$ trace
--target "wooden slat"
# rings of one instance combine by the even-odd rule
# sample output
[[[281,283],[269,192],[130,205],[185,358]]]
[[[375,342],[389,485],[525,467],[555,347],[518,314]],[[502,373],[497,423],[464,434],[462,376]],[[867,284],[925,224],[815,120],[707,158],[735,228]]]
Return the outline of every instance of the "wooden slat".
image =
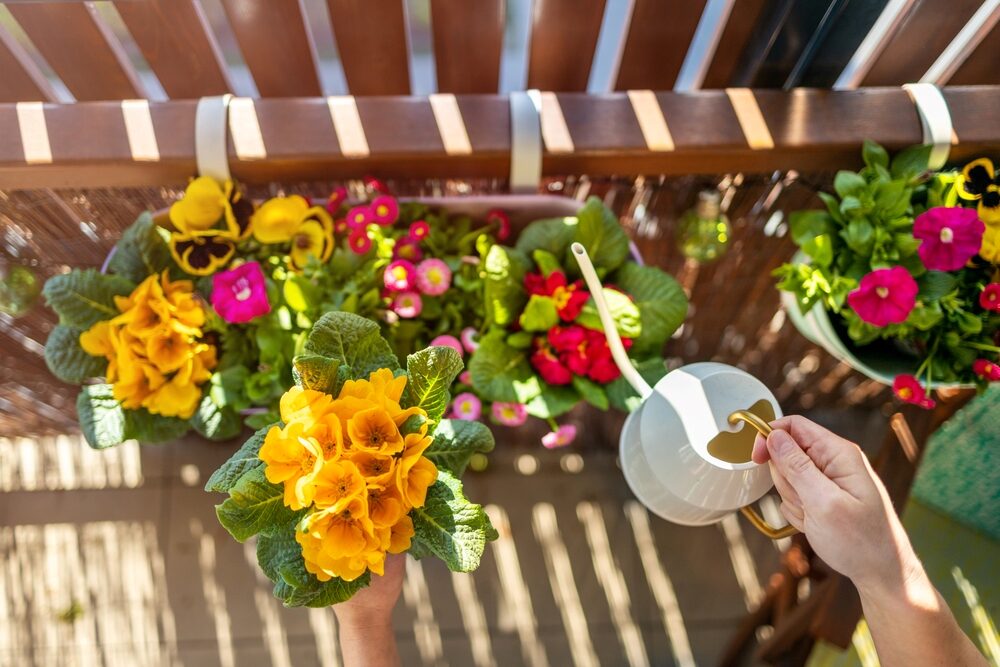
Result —
[[[350,94],[357,96],[388,95],[406,95],[410,93],[407,39],[403,0],[328,0],[328,7],[339,52]],[[466,4],[479,8],[480,2]],[[457,58],[464,58],[466,54],[457,54]]]
[[[44,3],[18,3],[6,5],[35,46],[77,100],[106,100],[145,97],[139,80],[120,46],[90,6],[81,2],[48,2]]]
[[[500,64],[505,18],[505,0],[478,0],[474,3],[467,0],[431,0],[430,4],[437,78],[438,92],[461,94],[488,94],[498,92]]]
[[[586,91],[592,62],[604,14],[605,0],[534,0],[528,73],[528,87],[549,91]]]
[[[722,173],[739,171],[765,173],[776,170],[827,171],[860,165],[859,146],[865,138],[876,137],[891,150],[920,142],[922,131],[911,100],[899,87],[848,91],[756,91],[750,103],[758,109],[774,148],[752,149],[730,99],[748,99],[718,91],[655,94],[674,142],[673,151],[648,147],[627,94],[590,95],[564,92],[545,102],[548,109],[556,102],[570,140],[544,153],[544,175],[588,174],[593,175]],[[263,153],[240,160],[231,142],[229,150],[234,176],[247,183],[349,178],[367,173],[386,178],[488,177],[505,178],[509,172],[509,101],[503,96],[457,96],[472,151],[468,154],[447,154],[428,99],[409,97],[368,97],[355,100],[368,152],[345,157],[338,143],[326,98],[258,99],[247,111],[256,121]],[[150,102],[150,114],[158,143],[159,161],[133,160],[119,103],[46,104],[43,109],[51,163],[26,164],[15,105],[0,105],[0,181],[10,188],[53,187],[104,187],[181,184],[194,173],[194,101]],[[1000,151],[1000,138],[992,121],[1000,96],[1000,87],[944,88],[960,143],[952,148],[952,159],[959,160],[978,154]]]
[[[862,86],[879,86],[896,85],[919,80],[982,4],[982,0],[918,0],[888,41],[862,81]]]
[[[650,89],[655,90],[669,90],[673,87],[706,4],[706,0],[635,0],[630,26],[622,54],[616,85],[617,90]]]
[[[948,85],[990,85],[1000,83],[1000,22],[993,27],[978,46],[959,67],[948,82]]]
[[[742,0],[735,2],[717,47],[702,84],[702,88],[707,89],[724,88],[733,84],[733,78],[740,65],[740,60],[757,27],[758,22],[770,4],[768,0]]]
[[[147,0],[140,2],[132,0],[120,0],[114,5],[144,57],[157,76],[166,93],[172,98],[195,98],[229,92],[231,88],[219,51],[200,5],[194,0]]]
[[[5,103],[23,101],[53,101],[57,98],[50,84],[22,48],[4,28],[0,26],[0,71],[3,75],[0,79],[0,101]]]
[[[263,97],[289,97],[322,95],[322,91],[318,77],[311,37],[309,33],[299,0],[221,0],[231,27],[239,44],[244,59],[254,78],[259,94]]]

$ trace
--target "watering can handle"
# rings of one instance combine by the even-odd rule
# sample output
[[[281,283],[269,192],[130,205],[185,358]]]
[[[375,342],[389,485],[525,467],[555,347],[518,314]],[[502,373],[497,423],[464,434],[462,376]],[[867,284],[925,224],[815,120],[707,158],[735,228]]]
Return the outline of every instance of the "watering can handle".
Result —
[[[779,539],[791,536],[799,532],[794,526],[788,525],[778,528],[771,526],[752,506],[745,506],[739,510],[759,532],[772,539]],[[773,430],[767,422],[756,414],[747,410],[739,410],[729,415],[729,422],[735,424],[740,421],[745,422],[757,430],[765,439]]]
[[[583,245],[577,242],[572,244],[571,250],[579,265],[584,278],[596,306],[613,359],[627,382],[634,388],[641,398],[645,399],[653,393],[653,389],[642,377],[632,364],[624,347],[603,293],[603,285]]]

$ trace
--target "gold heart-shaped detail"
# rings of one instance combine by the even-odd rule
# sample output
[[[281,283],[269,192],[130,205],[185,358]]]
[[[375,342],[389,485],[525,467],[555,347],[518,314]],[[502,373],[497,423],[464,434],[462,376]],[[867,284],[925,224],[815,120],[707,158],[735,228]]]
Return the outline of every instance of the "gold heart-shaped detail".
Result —
[[[750,461],[757,432],[754,428],[742,423],[740,427],[736,432],[722,431],[708,443],[707,450],[710,455],[720,460],[730,463],[745,463]],[[772,404],[767,399],[760,399],[747,410],[769,423],[775,419],[775,413]]]

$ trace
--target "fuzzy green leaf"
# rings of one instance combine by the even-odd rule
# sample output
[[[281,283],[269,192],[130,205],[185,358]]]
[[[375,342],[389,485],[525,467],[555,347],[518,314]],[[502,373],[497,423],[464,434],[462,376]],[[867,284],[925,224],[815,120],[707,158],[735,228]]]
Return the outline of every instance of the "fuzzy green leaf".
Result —
[[[433,442],[423,454],[441,470],[447,470],[457,476],[462,476],[472,456],[478,453],[488,453],[494,449],[495,443],[492,433],[485,424],[475,421],[444,419],[440,422],[435,430]]]
[[[367,379],[371,372],[383,368],[399,370],[399,363],[389,344],[381,335],[378,323],[351,313],[331,312],[322,316],[314,325],[305,344],[305,352],[327,357],[338,361],[349,368],[351,377],[355,379]]]
[[[489,334],[482,339],[479,347],[468,363],[473,385],[482,396],[490,401],[517,402],[525,403],[538,395],[541,389],[526,356],[525,351],[509,346],[504,340],[503,332],[498,331]]]
[[[78,420],[85,438],[90,446],[96,449],[101,449],[117,445],[127,440],[134,439],[144,444],[150,444],[172,440],[183,436],[189,429],[188,423],[179,419],[153,415],[144,409],[132,410],[124,410],[113,395],[111,385],[107,384],[84,385],[77,399]]]
[[[341,362],[321,355],[313,354],[303,354],[293,358],[293,377],[296,384],[304,388],[322,392],[337,397],[345,379],[345,373],[341,372]]]
[[[609,272],[617,268],[627,259],[629,252],[629,241],[616,216],[596,197],[590,197],[578,215],[578,224],[575,237],[586,249],[594,265]],[[578,270],[578,265],[573,267]]]
[[[667,340],[685,320],[688,307],[688,301],[680,284],[670,276],[658,268],[626,262],[615,275],[615,284],[631,296],[640,313],[641,325],[641,333],[634,341],[631,355],[640,355],[646,351],[659,354]]]
[[[60,324],[81,330],[87,330],[97,322],[110,319],[120,314],[114,303],[113,296],[123,296],[131,293],[135,285],[125,277],[116,275],[103,275],[93,268],[53,276],[46,282],[43,293],[49,305],[59,316]]]
[[[419,351],[407,357],[407,369],[408,379],[403,404],[407,407],[417,406],[425,410],[430,421],[437,422],[444,414],[451,399],[449,390],[455,379],[464,369],[464,363],[456,351],[450,347],[434,346]]]
[[[173,264],[168,246],[149,212],[144,212],[124,233],[116,245],[114,253],[109,263],[110,272],[124,277],[137,284],[140,283],[148,277],[159,273]]]
[[[542,419],[549,419],[558,417],[566,413],[578,404],[581,398],[578,392],[571,386],[546,386],[539,394],[526,403],[527,412],[532,416]]]
[[[603,293],[617,330],[621,336],[629,338],[638,338],[642,332],[642,326],[639,308],[627,295],[618,290],[609,288],[603,288]],[[590,298],[584,306],[575,323],[594,330],[600,331],[604,330],[593,298]]]
[[[209,492],[216,492],[227,493],[246,472],[263,464],[258,455],[267,433],[271,427],[280,424],[276,423],[264,427],[257,431],[219,468],[214,472],[206,483],[205,490]]]
[[[602,410],[607,410],[609,406],[609,402],[604,390],[599,385],[592,381],[581,376],[574,376],[572,380],[572,385],[587,402],[596,407]]]
[[[413,541],[443,560],[450,570],[457,572],[470,572],[478,567],[487,542],[497,539],[498,535],[482,507],[467,500],[464,495],[461,482],[447,470],[440,470],[437,481],[428,489],[426,502],[423,507],[413,509],[411,513],[415,532]]]
[[[219,406],[213,399],[210,394],[206,394],[190,420],[191,425],[198,433],[211,440],[221,441],[233,438],[240,434],[242,430],[242,420],[239,414],[231,408]]]
[[[564,257],[576,234],[578,219],[574,217],[565,217],[538,220],[531,223],[520,233],[515,248],[529,258],[537,250],[543,250],[558,258]]]
[[[45,358],[47,366],[54,375],[65,382],[72,384],[80,384],[86,379],[103,376],[107,368],[107,360],[102,357],[91,356],[82,349],[79,343],[80,330],[58,325],[50,333],[45,346]]]
[[[531,332],[540,332],[549,330],[559,322],[559,316],[554,300],[550,297],[535,294],[531,295],[519,319],[519,324],[522,329]]]
[[[249,469],[229,490],[230,497],[215,507],[219,521],[236,540],[243,542],[260,532],[268,532],[291,521],[296,514],[283,504],[283,490],[281,486],[268,481],[264,474],[264,465]]]
[[[483,295],[485,306],[487,323],[506,326],[514,322],[527,300],[523,285],[525,273],[530,269],[531,262],[523,252],[495,244],[487,254],[483,263],[484,279],[484,290]]]

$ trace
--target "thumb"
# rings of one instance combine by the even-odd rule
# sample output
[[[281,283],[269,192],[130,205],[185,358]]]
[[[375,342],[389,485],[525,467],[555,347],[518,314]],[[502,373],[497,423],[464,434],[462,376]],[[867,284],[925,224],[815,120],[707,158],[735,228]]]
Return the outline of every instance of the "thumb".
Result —
[[[822,495],[836,489],[836,485],[820,470],[809,456],[786,431],[777,429],[768,436],[766,444],[772,463],[798,494],[804,505],[808,506]]]

